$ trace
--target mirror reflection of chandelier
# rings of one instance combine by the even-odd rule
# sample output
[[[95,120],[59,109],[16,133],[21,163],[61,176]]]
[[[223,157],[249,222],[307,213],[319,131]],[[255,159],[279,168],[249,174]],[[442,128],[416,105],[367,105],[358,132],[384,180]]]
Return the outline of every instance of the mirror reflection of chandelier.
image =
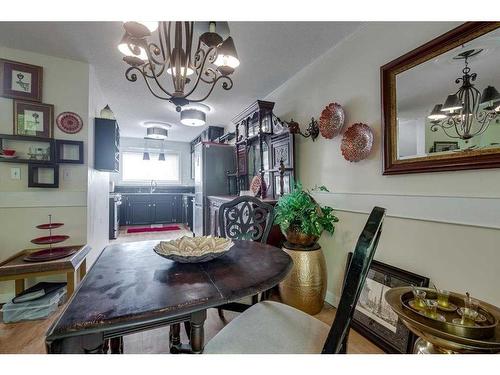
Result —
[[[441,128],[448,137],[467,141],[472,138],[485,132],[493,119],[497,118],[500,113],[500,93],[492,86],[488,86],[484,89],[482,95],[473,83],[477,77],[477,73],[470,73],[471,69],[468,65],[468,59],[481,53],[483,49],[470,49],[457,55],[454,59],[459,60],[464,60],[465,66],[462,71],[463,75],[455,80],[456,84],[462,84],[457,92],[448,96],[443,104],[436,104],[428,117],[431,124],[430,130],[436,132]]]
[[[126,79],[132,82],[137,81],[138,75],[142,76],[150,92],[157,98],[169,101],[175,105],[177,111],[181,112],[181,107],[191,102],[201,102],[208,98],[219,81],[224,90],[231,90],[233,82],[230,76],[239,64],[238,57],[232,37],[228,35],[225,39],[218,33],[229,34],[229,29],[226,22],[196,22],[196,29],[204,31],[198,40],[196,50],[193,51],[193,36],[195,29],[195,22],[142,22],[128,21],[124,23],[125,34],[117,48],[126,56],[122,59],[131,66],[125,72]],[[196,98],[191,97],[203,84],[208,88]],[[158,29],[158,42],[149,42],[148,38]]]

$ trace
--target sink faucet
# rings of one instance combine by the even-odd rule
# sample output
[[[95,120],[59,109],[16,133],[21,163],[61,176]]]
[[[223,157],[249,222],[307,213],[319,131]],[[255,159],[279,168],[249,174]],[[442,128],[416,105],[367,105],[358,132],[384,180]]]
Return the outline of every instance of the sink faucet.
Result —
[[[155,180],[151,180],[150,185],[150,193],[152,193],[156,190],[157,186],[157,182]]]

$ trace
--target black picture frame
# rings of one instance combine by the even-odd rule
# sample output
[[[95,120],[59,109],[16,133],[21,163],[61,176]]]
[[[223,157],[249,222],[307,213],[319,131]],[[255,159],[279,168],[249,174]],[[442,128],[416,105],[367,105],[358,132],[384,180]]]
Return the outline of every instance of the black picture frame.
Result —
[[[385,304],[383,293],[390,287],[408,286],[412,284],[419,287],[429,287],[429,278],[374,260],[373,260],[362,292],[359,299],[350,327],[368,339],[387,353],[396,354],[403,354],[412,352],[416,337],[402,322],[388,306],[386,311],[393,319],[397,319],[395,324],[387,322],[383,319],[377,316],[375,312],[368,310],[371,308],[363,304],[363,297],[366,292],[369,297],[369,291],[366,291],[367,284],[374,286],[382,285],[377,306],[380,314]],[[346,270],[346,275],[352,256],[352,252],[349,252],[347,257]],[[369,305],[373,302],[368,298]]]
[[[69,164],[84,164],[84,158],[83,141],[63,140],[55,140],[55,147],[56,163]],[[64,158],[64,146],[74,146],[78,147],[78,158],[72,159]]]
[[[28,188],[59,188],[59,164],[28,164]],[[41,169],[51,169],[53,172],[53,180],[50,182],[41,182],[39,179],[39,173]]]

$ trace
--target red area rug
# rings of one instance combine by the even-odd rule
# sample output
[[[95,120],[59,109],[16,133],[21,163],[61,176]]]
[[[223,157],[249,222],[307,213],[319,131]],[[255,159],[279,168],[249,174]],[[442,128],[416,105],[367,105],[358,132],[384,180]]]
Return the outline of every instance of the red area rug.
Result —
[[[137,233],[154,232],[171,231],[180,230],[181,228],[177,225],[163,225],[165,226],[157,227],[139,227],[129,228],[127,229],[127,233]]]

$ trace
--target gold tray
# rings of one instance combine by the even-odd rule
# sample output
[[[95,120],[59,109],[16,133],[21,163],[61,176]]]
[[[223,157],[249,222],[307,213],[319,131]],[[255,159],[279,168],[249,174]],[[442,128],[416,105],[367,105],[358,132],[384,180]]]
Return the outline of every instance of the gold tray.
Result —
[[[450,334],[466,338],[475,339],[486,339],[495,336],[495,331],[498,321],[494,316],[481,305],[479,307],[479,313],[483,315],[486,319],[484,322],[478,323],[474,326],[467,326],[453,323],[453,319],[460,318],[460,315],[455,311],[445,311],[441,310],[441,315],[445,318],[445,322],[425,316],[410,306],[410,301],[414,299],[413,291],[409,291],[400,295],[400,300],[402,305],[405,310],[409,311],[414,319],[433,328],[446,332]],[[459,307],[464,307],[463,295],[454,293],[450,293],[449,302]],[[426,288],[418,288],[424,290],[428,299],[437,299],[437,294],[434,289]]]

